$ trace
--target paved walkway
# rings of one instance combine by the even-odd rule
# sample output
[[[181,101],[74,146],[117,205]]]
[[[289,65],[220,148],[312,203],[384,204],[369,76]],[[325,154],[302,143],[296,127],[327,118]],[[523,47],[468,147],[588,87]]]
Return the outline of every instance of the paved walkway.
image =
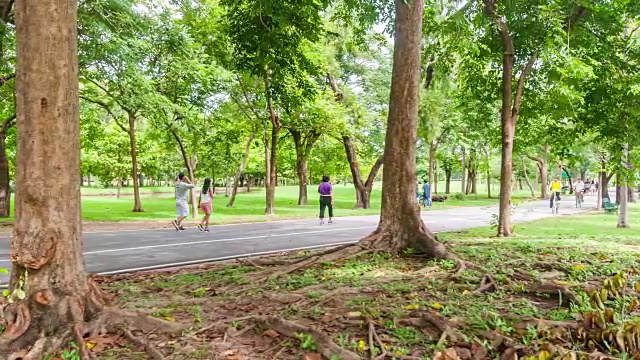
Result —
[[[203,233],[194,228],[190,228],[183,232],[177,232],[173,229],[131,230],[126,231],[85,233],[83,237],[87,270],[93,273],[109,274],[154,269],[236,258],[252,255],[262,255],[289,250],[303,250],[350,243],[355,242],[375,229],[379,220],[379,215],[335,218],[335,224],[320,226],[316,219],[295,220],[214,226],[210,233]],[[458,230],[489,225],[497,211],[497,206],[475,207],[466,207],[438,210],[436,202],[433,209],[422,213],[423,218],[428,227],[435,232]],[[585,196],[585,203],[582,209],[575,209],[573,196],[565,196],[561,202],[559,215],[552,215],[548,201],[534,201],[525,203],[515,208],[513,216],[513,222],[529,221],[547,217],[567,215],[594,208],[596,204],[596,196]],[[0,242],[0,267],[10,268],[9,253],[9,242]],[[6,283],[8,276],[1,276],[0,283]]]

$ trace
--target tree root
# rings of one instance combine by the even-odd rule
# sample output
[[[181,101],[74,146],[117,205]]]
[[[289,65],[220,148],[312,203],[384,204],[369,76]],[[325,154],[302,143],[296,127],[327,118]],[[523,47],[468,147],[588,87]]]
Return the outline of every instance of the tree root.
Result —
[[[150,355],[153,359],[160,360],[164,360],[164,355],[146,340],[136,337],[131,331],[127,329],[123,329],[123,333],[128,340],[141,347],[145,349]]]
[[[569,306],[571,302],[578,304],[580,300],[576,293],[570,290],[568,287],[552,283],[543,283],[539,284],[529,284],[525,290],[526,293],[535,294],[546,294],[558,296],[561,306]]]
[[[408,319],[399,320],[400,323],[421,328],[435,327],[440,333],[440,338],[437,345],[443,345],[447,340],[452,343],[456,343],[464,340],[465,336],[456,330],[456,324],[435,312],[422,310],[414,310],[408,314],[412,317]]]
[[[479,286],[474,292],[474,293],[478,293],[493,292],[498,290],[498,287],[491,275],[487,274],[485,275],[484,275]]]
[[[317,330],[291,322],[275,316],[268,316],[255,319],[263,324],[268,328],[288,337],[297,338],[297,334],[305,333],[311,336],[320,353],[326,358],[329,359],[337,357],[343,360],[361,360],[360,356],[355,353],[341,347],[334,343],[329,336]]]
[[[371,360],[384,360],[387,356],[395,359],[408,360],[419,360],[423,359],[422,357],[406,356],[407,355],[392,354],[388,353],[384,344],[381,340],[375,329],[375,324],[371,321],[368,322],[369,330],[369,346],[371,350]],[[375,345],[373,341],[374,339],[377,344],[381,350],[381,354],[375,357],[374,351]]]

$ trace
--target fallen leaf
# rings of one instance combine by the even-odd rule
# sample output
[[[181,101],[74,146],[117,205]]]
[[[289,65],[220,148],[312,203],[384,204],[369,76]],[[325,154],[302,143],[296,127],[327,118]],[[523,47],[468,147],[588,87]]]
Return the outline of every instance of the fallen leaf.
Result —
[[[347,315],[347,317],[354,318],[361,317],[362,313],[360,312],[349,312],[345,315]]]
[[[405,307],[406,310],[415,310],[420,308],[420,306],[415,304],[410,304]]]
[[[569,282],[557,280],[553,280],[552,282],[558,285],[569,285]]]
[[[440,303],[436,302],[431,305],[434,309],[441,309],[443,307]]]
[[[435,360],[460,360],[454,348],[449,348],[447,349],[439,352],[435,354],[434,359]]]
[[[468,290],[464,290],[462,293],[462,295],[468,295],[472,293]]]
[[[164,320],[171,322],[176,322],[176,319],[174,317],[166,316],[168,317],[164,317]]]
[[[587,266],[582,264],[577,265],[573,266],[573,269],[576,270],[583,270],[587,268]]]
[[[279,336],[280,334],[274,330],[273,330],[270,329],[263,332],[263,335],[268,336],[274,338]]]
[[[306,353],[304,356],[304,360],[320,360],[322,359],[321,354],[317,353]]]

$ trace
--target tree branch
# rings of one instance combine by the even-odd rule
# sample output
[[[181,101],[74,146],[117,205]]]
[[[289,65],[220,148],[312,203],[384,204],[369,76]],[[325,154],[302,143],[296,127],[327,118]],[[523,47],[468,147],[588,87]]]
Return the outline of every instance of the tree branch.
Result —
[[[364,186],[368,188],[371,187],[380,168],[383,164],[383,159],[385,158],[381,155],[376,161],[373,166],[368,175],[367,179]]]
[[[15,113],[13,114],[3,121],[2,131],[5,135],[7,133],[9,129],[15,125],[16,121],[16,115]]]
[[[540,157],[537,157],[527,154],[526,157],[541,164],[544,163],[544,159]]]
[[[519,111],[522,99],[522,96],[524,88],[525,81],[526,79],[532,71],[534,65],[538,58],[538,50],[531,55],[526,64],[519,77],[515,95],[514,99],[514,103],[512,109],[512,117],[517,115]]]
[[[4,85],[6,82],[10,80],[15,78],[15,73],[11,73],[13,74],[9,74],[3,77],[0,77],[0,86]]]
[[[95,104],[100,106],[101,107],[106,110],[116,123],[119,128],[123,131],[128,133],[130,131],[119,122],[118,118],[113,112],[111,108],[106,103],[99,100],[92,99],[82,95],[78,96],[84,100]]]
[[[82,77],[100,89],[108,96],[112,98],[121,108],[127,112],[134,113],[136,113],[135,112],[122,104],[117,97],[115,97],[112,93],[99,83],[96,81],[88,77],[84,76]]]

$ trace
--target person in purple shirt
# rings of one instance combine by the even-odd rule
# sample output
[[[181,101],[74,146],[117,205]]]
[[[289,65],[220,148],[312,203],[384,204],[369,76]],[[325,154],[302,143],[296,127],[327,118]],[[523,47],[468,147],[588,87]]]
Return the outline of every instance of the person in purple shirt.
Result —
[[[328,206],[329,219],[328,223],[332,225],[333,209],[333,203],[332,184],[328,181],[330,181],[329,176],[323,175],[322,179],[322,183],[318,187],[318,192],[320,195],[320,224],[323,225],[324,221],[325,210]]]

